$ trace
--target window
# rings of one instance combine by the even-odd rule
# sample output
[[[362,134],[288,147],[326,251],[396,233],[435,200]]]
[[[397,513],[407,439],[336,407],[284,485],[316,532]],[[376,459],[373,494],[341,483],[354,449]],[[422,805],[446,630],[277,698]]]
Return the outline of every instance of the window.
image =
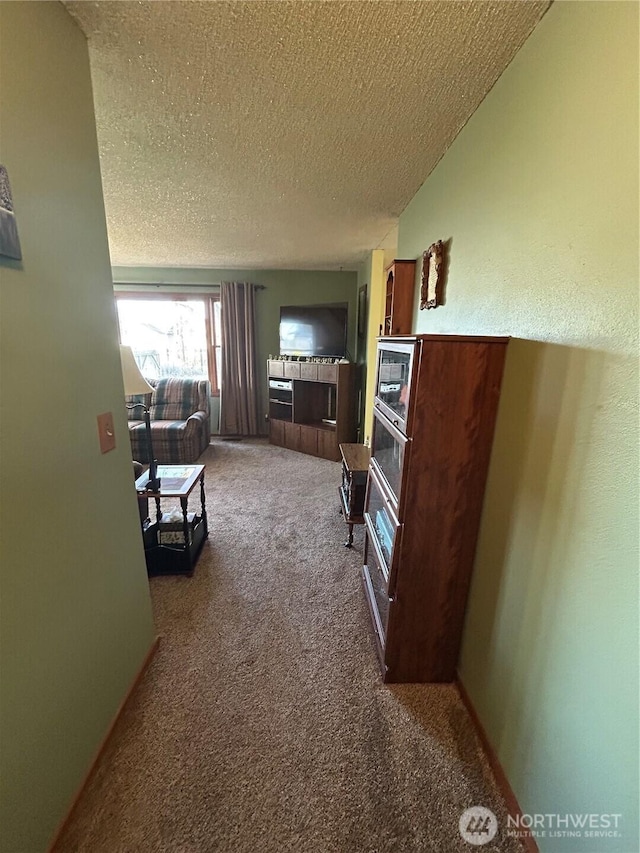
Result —
[[[174,376],[209,379],[213,396],[219,394],[220,359],[221,351],[220,302],[218,296],[180,296],[168,294],[117,293],[116,298],[121,343],[132,347],[137,362],[144,376],[155,379],[166,376]]]

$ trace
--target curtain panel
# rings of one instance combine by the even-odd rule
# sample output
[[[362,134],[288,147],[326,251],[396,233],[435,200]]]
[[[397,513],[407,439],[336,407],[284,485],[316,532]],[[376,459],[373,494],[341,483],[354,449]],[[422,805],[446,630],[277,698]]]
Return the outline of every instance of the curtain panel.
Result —
[[[259,434],[258,411],[258,391],[256,367],[255,289],[251,283],[223,282],[221,286],[221,325],[222,333],[220,399],[220,435],[248,436]]]

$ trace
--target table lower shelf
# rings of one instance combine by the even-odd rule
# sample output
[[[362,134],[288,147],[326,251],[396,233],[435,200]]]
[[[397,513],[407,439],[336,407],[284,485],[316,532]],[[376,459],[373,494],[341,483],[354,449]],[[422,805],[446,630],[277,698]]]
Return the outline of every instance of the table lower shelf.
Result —
[[[158,544],[159,527],[157,522],[152,522],[144,529],[143,534],[147,572],[149,576],[159,575],[180,574],[191,575],[208,534],[208,528],[206,519],[198,515],[191,526],[191,541],[188,545],[180,544]]]

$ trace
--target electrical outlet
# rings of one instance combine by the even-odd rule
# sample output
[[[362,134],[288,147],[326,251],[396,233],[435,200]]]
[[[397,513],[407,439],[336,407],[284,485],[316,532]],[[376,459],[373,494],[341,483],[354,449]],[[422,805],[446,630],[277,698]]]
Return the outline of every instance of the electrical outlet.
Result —
[[[113,420],[113,416],[111,412],[107,412],[97,416],[98,429],[100,449],[103,454],[115,449],[116,445],[115,434]]]

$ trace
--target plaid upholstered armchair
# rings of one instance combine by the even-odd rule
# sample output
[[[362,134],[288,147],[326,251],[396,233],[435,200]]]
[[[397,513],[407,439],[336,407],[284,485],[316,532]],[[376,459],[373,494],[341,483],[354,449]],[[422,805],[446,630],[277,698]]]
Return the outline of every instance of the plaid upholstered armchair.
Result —
[[[164,378],[157,380],[148,380],[154,388],[153,393],[144,397],[126,397],[126,404],[141,402],[150,407],[150,415],[154,455],[160,463],[181,463],[194,462],[209,444],[210,436],[209,407],[209,382],[205,380],[174,378]],[[128,409],[129,432],[133,459],[148,464],[144,421],[140,420],[141,408]]]

